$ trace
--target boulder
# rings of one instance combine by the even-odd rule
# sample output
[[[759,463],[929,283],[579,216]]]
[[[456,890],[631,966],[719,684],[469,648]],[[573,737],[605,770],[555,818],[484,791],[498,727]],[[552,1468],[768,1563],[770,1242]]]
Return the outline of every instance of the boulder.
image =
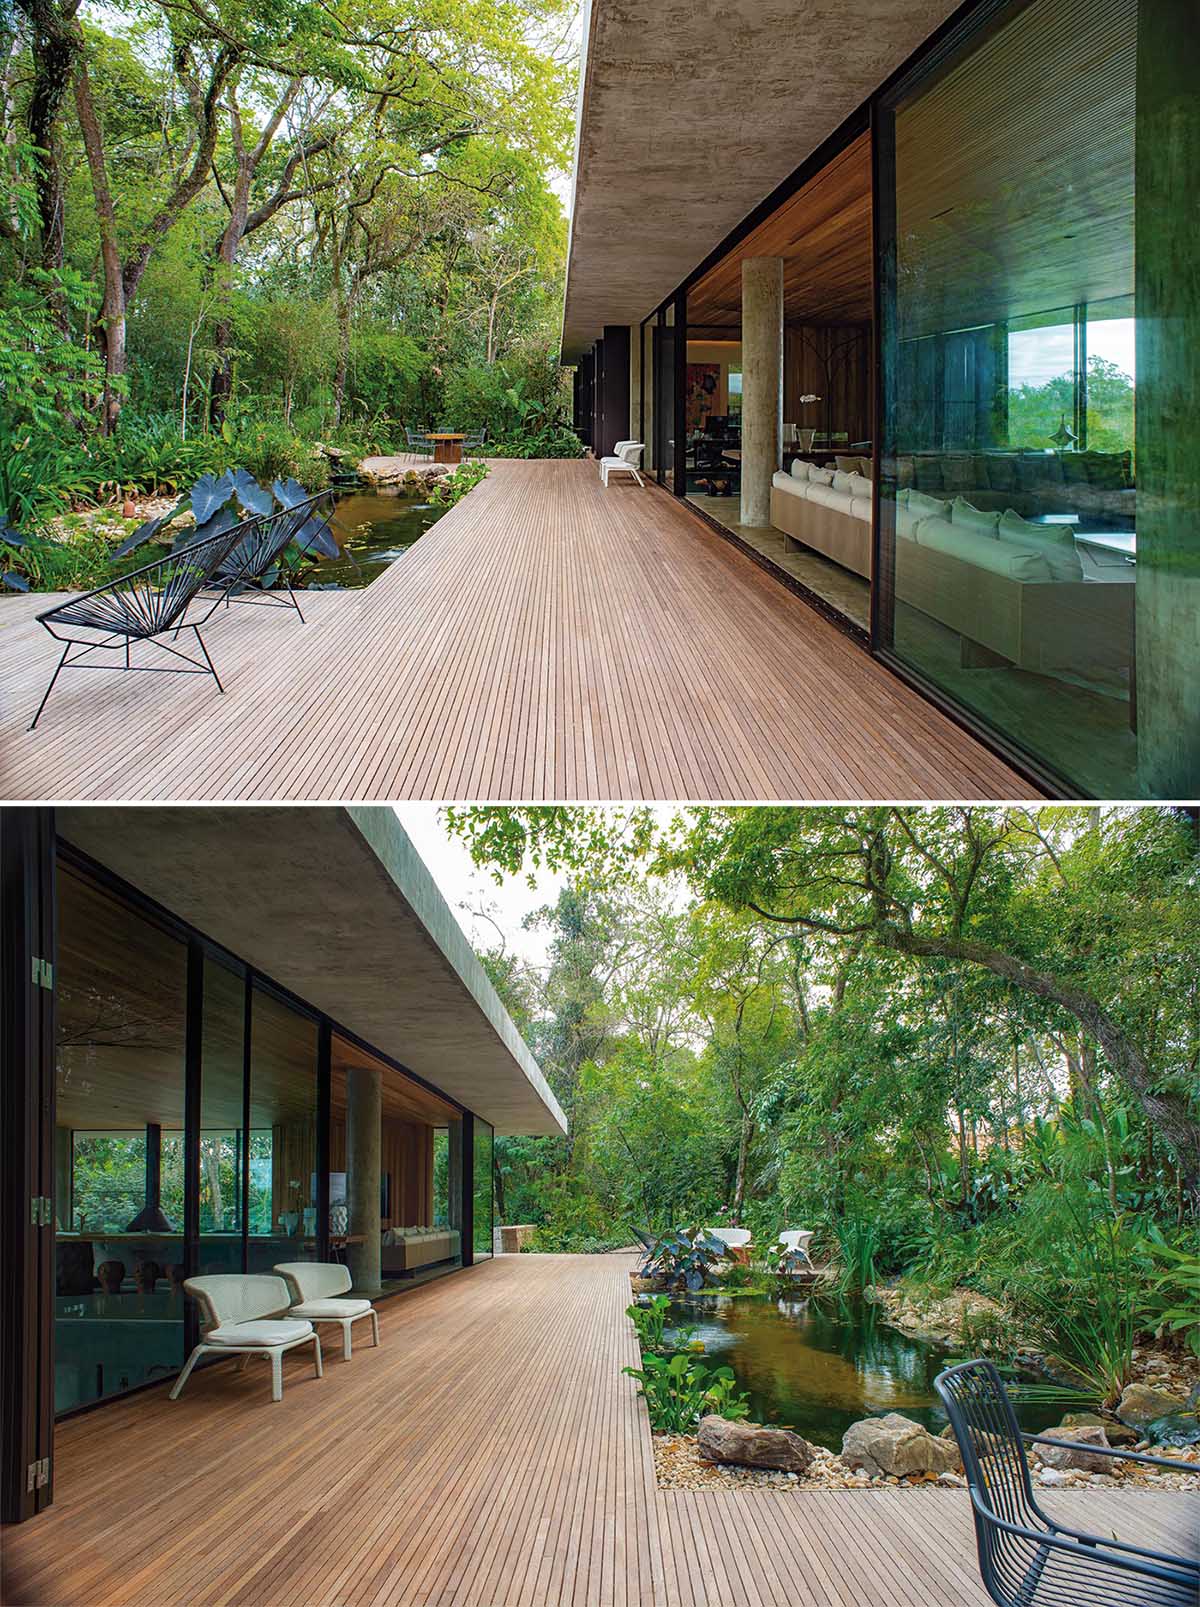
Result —
[[[898,1476],[959,1471],[962,1464],[957,1444],[950,1440],[933,1436],[923,1426],[900,1414],[890,1413],[882,1417],[871,1417],[851,1425],[844,1435],[841,1456],[843,1463],[852,1468],[859,1468],[872,1475],[880,1474]]]
[[[1116,1409],[1116,1415],[1125,1422],[1137,1428],[1144,1428],[1157,1420],[1186,1410],[1186,1403],[1180,1398],[1165,1391],[1147,1385],[1135,1383],[1127,1386]]]
[[[1134,1446],[1138,1437],[1136,1431],[1112,1418],[1104,1418],[1095,1413],[1083,1411],[1064,1414],[1060,1427],[1045,1431],[1054,1434],[1082,1425],[1099,1426],[1103,1428],[1111,1446]]]
[[[1037,1483],[1041,1486],[1049,1488],[1068,1486],[1072,1485],[1075,1481],[1070,1471],[1051,1468],[1041,1470],[1037,1476]]]
[[[1200,1419],[1191,1413],[1173,1413],[1154,1420],[1146,1429],[1147,1436],[1156,1446],[1185,1447],[1200,1443]]]
[[[801,1474],[807,1471],[814,1459],[815,1448],[800,1436],[790,1430],[731,1420],[709,1414],[700,1420],[697,1438],[698,1453],[710,1461]]]
[[[1062,1470],[1070,1469],[1099,1473],[1112,1471],[1113,1458],[1090,1453],[1084,1448],[1090,1445],[1106,1449],[1110,1447],[1103,1425],[1085,1424],[1065,1425],[1045,1431],[1051,1436],[1072,1442],[1081,1449],[1039,1444],[1035,1449],[1045,1465]]]

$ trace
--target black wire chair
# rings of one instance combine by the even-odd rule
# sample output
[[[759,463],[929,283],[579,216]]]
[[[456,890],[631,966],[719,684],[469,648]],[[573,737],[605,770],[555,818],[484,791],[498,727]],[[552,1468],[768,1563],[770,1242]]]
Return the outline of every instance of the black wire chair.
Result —
[[[226,598],[224,588],[212,595],[208,609],[197,618],[187,619],[188,608],[216,575],[236,544],[246,536],[247,527],[274,515],[265,515],[213,534],[140,567],[100,587],[36,615],[49,634],[65,646],[29,729],[34,730],[63,668],[140,670],[154,673],[211,674],[220,692],[224,691],[199,629]],[[134,642],[145,642],[183,662],[184,667],[132,663],[131,647]],[[161,638],[174,631],[175,640],[182,630],[193,630],[203,663],[189,656]],[[121,654],[124,662],[82,662],[96,652]]]
[[[238,529],[242,532],[209,581],[200,589],[204,592],[221,591],[225,601],[262,606],[291,606],[304,624],[304,617],[292,587],[295,562],[289,551],[311,521],[319,521],[318,528],[328,530],[334,504],[334,494],[327,490],[293,505],[244,522]],[[271,590],[277,580],[281,580],[287,595]]]
[[[990,1361],[978,1360],[952,1367],[936,1377],[935,1388],[947,1411],[962,1455],[973,1508],[980,1573],[986,1589],[999,1607],[1036,1607],[1040,1603],[1075,1604],[1079,1607],[1195,1607],[1200,1597],[1200,1563],[1069,1528],[1044,1512],[1034,1496],[1024,1442],[1071,1445],[1052,1436],[1023,1436],[998,1371]],[[1106,1452],[1089,1443],[1087,1452],[1180,1469],[1180,1463],[1115,1450]]]

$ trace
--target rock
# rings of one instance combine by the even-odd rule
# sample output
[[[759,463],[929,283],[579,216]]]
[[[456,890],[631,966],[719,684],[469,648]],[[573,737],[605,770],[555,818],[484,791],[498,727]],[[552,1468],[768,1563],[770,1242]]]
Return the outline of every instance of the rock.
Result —
[[[851,1425],[844,1435],[841,1456],[846,1466],[862,1469],[869,1474],[881,1473],[903,1475],[956,1471],[961,1468],[961,1460],[956,1443],[932,1435],[921,1425],[900,1414],[890,1413],[885,1416],[868,1418]]]
[[[1052,1468],[1042,1470],[1037,1476],[1037,1481],[1042,1487],[1052,1488],[1072,1485],[1076,1482],[1072,1474],[1068,1471]]]
[[[951,1472],[945,1471],[936,1475],[936,1482],[940,1487],[955,1488],[962,1488],[966,1486],[966,1480],[958,1474]]]
[[[701,1418],[697,1435],[697,1445],[700,1455],[711,1461],[799,1474],[807,1471],[814,1459],[814,1447],[800,1436],[789,1430],[730,1420],[713,1414]]]
[[[1109,1444],[1115,1447],[1123,1445],[1132,1447],[1139,1436],[1134,1430],[1112,1418],[1104,1418],[1095,1413],[1084,1411],[1064,1414],[1060,1427],[1045,1432],[1056,1434],[1077,1426],[1086,1425],[1102,1427],[1106,1433]]]
[[[1186,1410],[1186,1402],[1178,1397],[1157,1388],[1142,1384],[1135,1383],[1127,1386],[1116,1409],[1116,1415],[1130,1426],[1143,1429],[1160,1418],[1177,1414]]]
[[[1200,1419],[1190,1413],[1172,1413],[1156,1419],[1147,1426],[1146,1433],[1155,1445],[1167,1447],[1183,1447],[1200,1443]]]
[[[1113,1464],[1111,1458],[1093,1454],[1082,1448],[1078,1450],[1041,1444],[1035,1447],[1044,1464],[1055,1469],[1073,1469],[1094,1473],[1109,1472]],[[1054,1437],[1072,1441],[1082,1447],[1092,1445],[1107,1449],[1109,1444],[1103,1425],[1080,1424],[1073,1426],[1064,1426],[1047,1431]]]

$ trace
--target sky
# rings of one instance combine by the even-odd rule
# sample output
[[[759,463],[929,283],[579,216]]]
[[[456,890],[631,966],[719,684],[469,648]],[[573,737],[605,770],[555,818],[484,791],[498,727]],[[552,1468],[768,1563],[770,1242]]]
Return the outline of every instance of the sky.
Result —
[[[1009,387],[1016,388],[1025,385],[1039,387],[1059,375],[1071,373],[1074,365],[1074,332],[1072,324],[1009,333]],[[1132,377],[1135,373],[1136,319],[1089,320],[1087,332],[1088,356],[1099,356],[1116,363],[1121,370]]]
[[[503,932],[507,948],[532,965],[542,967],[547,963],[549,934],[545,931],[525,931],[522,926],[523,918],[556,899],[566,875],[541,871],[535,878],[535,889],[531,889],[525,876],[509,877],[498,887],[489,873],[476,868],[462,840],[449,835],[440,818],[441,807],[427,802],[395,806],[397,816],[471,943],[478,949],[497,947],[497,932],[489,920],[480,919],[473,912],[486,909]]]

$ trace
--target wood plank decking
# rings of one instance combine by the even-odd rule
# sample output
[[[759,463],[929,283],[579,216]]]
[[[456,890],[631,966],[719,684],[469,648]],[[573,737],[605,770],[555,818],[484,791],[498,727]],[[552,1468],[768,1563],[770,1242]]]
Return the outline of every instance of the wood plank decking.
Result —
[[[969,1505],[960,1491],[771,1492],[760,1490],[658,1491],[644,1411],[620,1366],[637,1358],[627,1319],[629,1257],[501,1257],[383,1304],[380,1349],[358,1343],[349,1364],[331,1342],[323,1381],[296,1357],[286,1359],[284,1399],[272,1404],[265,1368],[224,1366],[194,1377],[177,1404],[156,1390],[72,1420],[57,1432],[55,1505],[46,1514],[4,1534],[4,1599],[10,1606],[237,1603],[244,1607],[415,1603],[481,1607],[632,1607],[868,1607],[987,1607],[976,1576]],[[1184,1553],[1196,1545],[1197,1498],[1187,1494],[1113,1491],[1059,1494],[1058,1507],[1088,1528]]]
[[[604,492],[591,462],[499,462],[486,480],[369,588],[354,593],[308,593],[304,626],[288,610],[230,609],[206,633],[227,694],[202,677],[65,673],[35,733],[25,731],[57,658],[55,645],[33,619],[48,597],[0,597],[0,797],[29,800],[357,800],[411,798],[621,799],[1020,798],[1031,786],[666,494],[622,483]]]

